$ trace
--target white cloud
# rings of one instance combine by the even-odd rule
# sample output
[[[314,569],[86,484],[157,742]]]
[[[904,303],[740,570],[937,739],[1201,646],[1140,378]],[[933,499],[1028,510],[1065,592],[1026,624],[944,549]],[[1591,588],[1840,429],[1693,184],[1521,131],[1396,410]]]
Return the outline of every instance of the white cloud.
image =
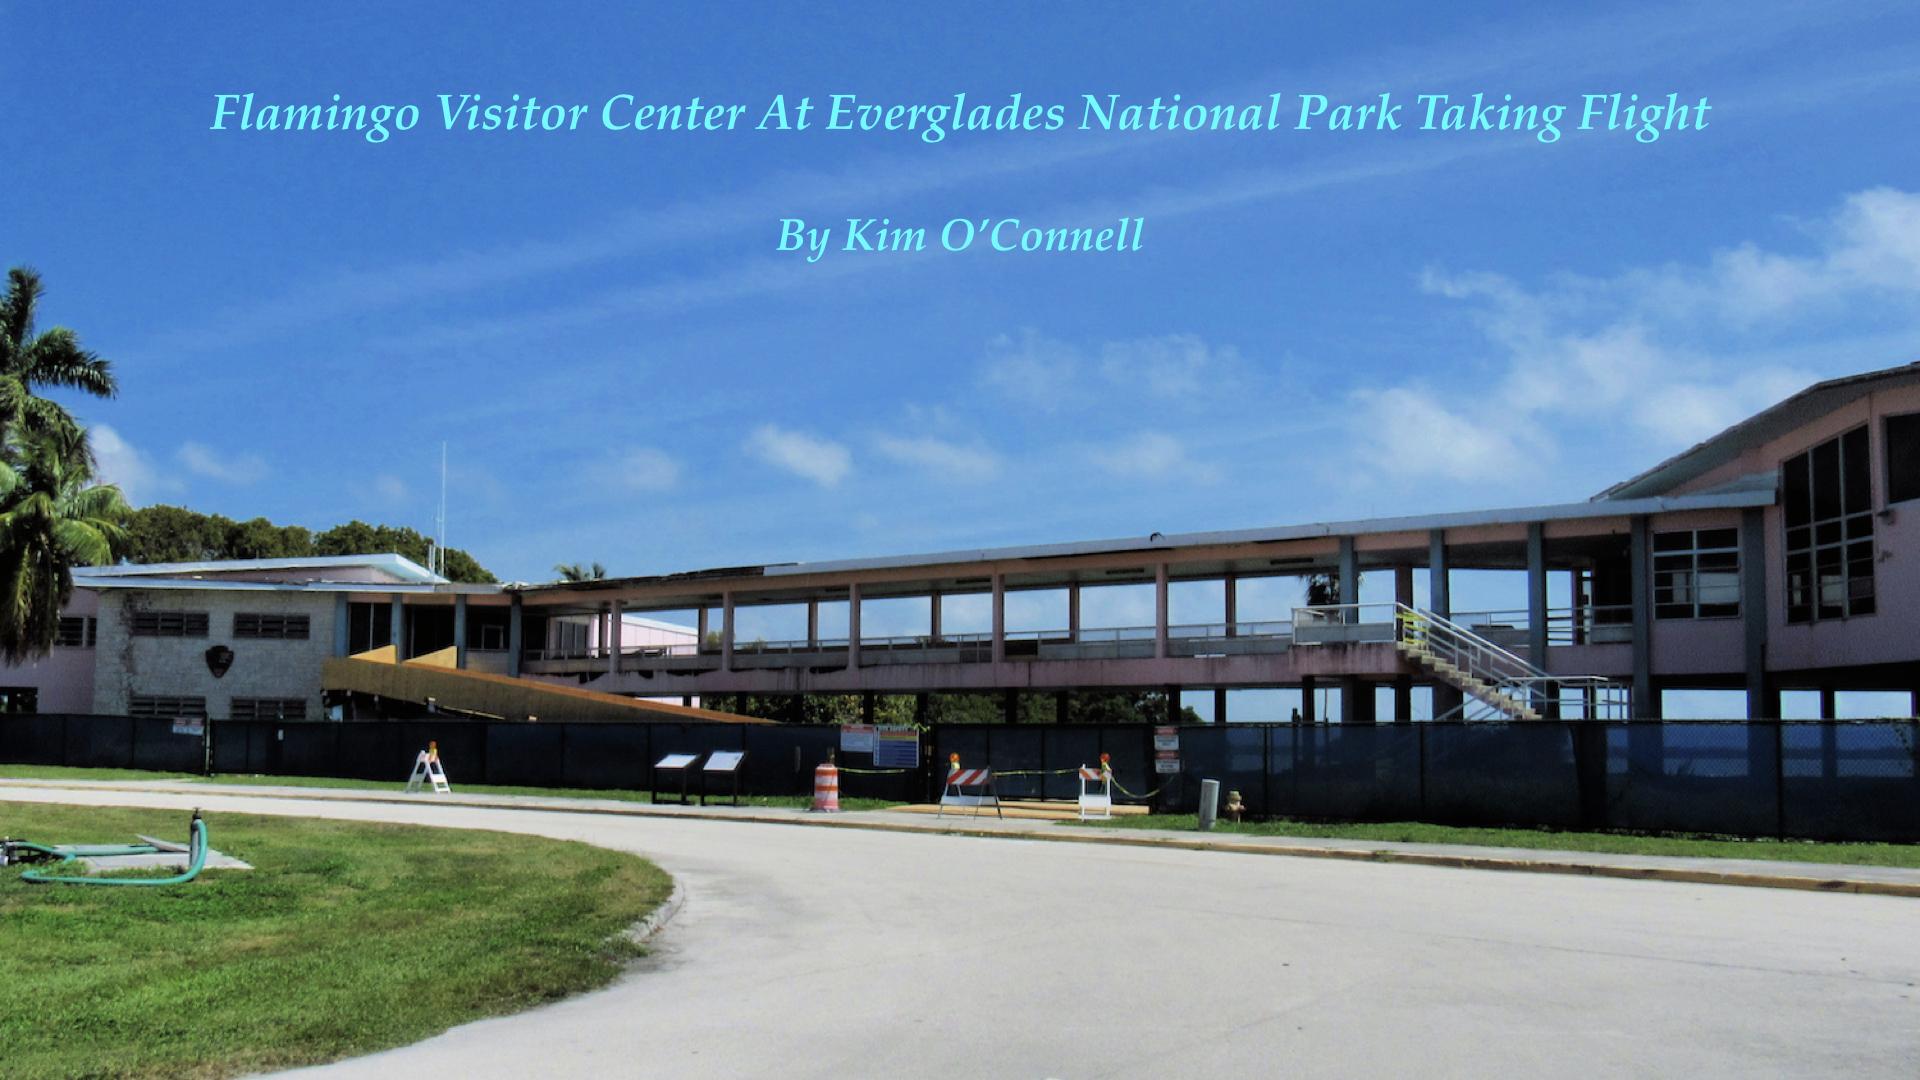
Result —
[[[852,463],[849,451],[840,444],[801,432],[783,429],[768,423],[756,429],[745,444],[746,451],[766,463],[827,487],[836,486],[850,471]]]
[[[1803,351],[1790,362],[1767,358],[1771,347],[1810,327],[1828,339],[1833,333],[1816,320],[1843,319],[1848,325],[1892,319],[1911,329],[1920,313],[1920,195],[1882,188],[1849,195],[1829,216],[1802,228],[1811,250],[1784,254],[1747,242],[1697,261],[1631,269],[1607,278],[1562,275],[1530,288],[1500,274],[1427,272],[1420,283],[1425,293],[1467,303],[1504,366],[1490,381],[1441,389],[1413,383],[1352,394],[1378,434],[1363,454],[1379,472],[1405,478],[1492,479],[1523,459],[1551,455],[1555,433],[1602,422],[1622,427],[1614,433],[1649,444],[1650,455],[1681,449],[1829,374],[1860,367],[1858,358],[1837,358],[1832,370],[1817,370]],[[1472,409],[1442,407],[1440,400],[1475,403]]]
[[[629,450],[620,457],[617,468],[620,483],[633,491],[658,492],[670,490],[677,485],[681,471],[680,462],[664,452],[656,449],[642,447]]]
[[[1226,380],[1239,358],[1234,347],[1214,348],[1195,334],[1172,334],[1163,336],[1106,343],[1101,350],[1101,371],[1109,380],[1119,384],[1140,386],[1156,397],[1191,397]]]
[[[1077,349],[1070,344],[1047,337],[1027,328],[1017,338],[1002,333],[988,342],[988,357],[981,374],[982,383],[1029,407],[1050,412],[1073,402],[1080,360]]]
[[[1216,466],[1192,459],[1182,441],[1162,432],[1147,432],[1090,449],[1089,453],[1096,464],[1117,476],[1135,479],[1160,479],[1179,478],[1202,483],[1210,483],[1218,479],[1219,472]]]
[[[392,474],[380,474],[374,478],[372,484],[373,490],[380,500],[391,505],[402,505],[410,498],[410,489],[402,479]]]
[[[1355,428],[1368,434],[1359,443],[1364,458],[1380,472],[1412,477],[1435,477],[1458,481],[1477,481],[1512,475],[1526,468],[1526,461],[1514,439],[1486,417],[1473,418],[1449,409],[1427,390],[1409,387],[1397,387],[1379,391],[1361,391],[1354,395],[1364,420]]]
[[[990,449],[979,445],[965,445],[928,436],[906,437],[879,435],[874,438],[874,446],[882,456],[902,464],[916,466],[947,480],[969,483],[985,482],[998,475],[1002,463],[1000,457]]]
[[[191,473],[230,484],[245,485],[257,482],[267,474],[268,468],[264,460],[254,454],[223,455],[203,444],[196,442],[187,442],[180,447],[176,454],[178,462]]]
[[[96,462],[96,473],[100,481],[117,485],[129,503],[136,503],[155,494],[177,492],[182,487],[176,477],[159,473],[142,451],[130,444],[108,425],[96,424],[87,429],[90,443]]]

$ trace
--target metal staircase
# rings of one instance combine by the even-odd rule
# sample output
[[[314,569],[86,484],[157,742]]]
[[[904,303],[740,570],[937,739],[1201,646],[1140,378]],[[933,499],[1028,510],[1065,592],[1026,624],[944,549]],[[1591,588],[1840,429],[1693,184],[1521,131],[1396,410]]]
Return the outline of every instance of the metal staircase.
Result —
[[[1512,652],[1441,616],[1395,603],[1395,648],[1410,660],[1463,693],[1462,705],[1436,720],[1542,720],[1541,707],[1570,688],[1582,691],[1586,713],[1594,719],[1626,715],[1627,695],[1625,686],[1597,676],[1555,676]]]

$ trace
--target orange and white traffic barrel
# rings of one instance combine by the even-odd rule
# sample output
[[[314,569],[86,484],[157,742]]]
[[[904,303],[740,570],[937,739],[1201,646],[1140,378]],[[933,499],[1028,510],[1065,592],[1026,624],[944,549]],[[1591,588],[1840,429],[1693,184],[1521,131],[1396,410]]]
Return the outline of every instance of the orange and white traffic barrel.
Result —
[[[814,789],[812,811],[835,812],[840,811],[839,798],[839,772],[837,766],[830,761],[818,766],[815,771]]]

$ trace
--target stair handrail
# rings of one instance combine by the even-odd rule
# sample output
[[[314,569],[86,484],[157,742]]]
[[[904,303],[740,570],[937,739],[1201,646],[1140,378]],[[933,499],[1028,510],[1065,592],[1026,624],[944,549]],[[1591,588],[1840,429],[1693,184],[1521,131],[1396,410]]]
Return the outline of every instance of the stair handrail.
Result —
[[[1478,670],[1473,666],[1462,665],[1464,670],[1495,683],[1516,678],[1551,679],[1550,673],[1522,657],[1439,615],[1396,601],[1396,636],[1407,641],[1411,633],[1418,633],[1430,646],[1435,643],[1435,636],[1429,632],[1422,632],[1422,628],[1437,628],[1445,633],[1439,640],[1447,644],[1454,653],[1465,658],[1480,656],[1503,662],[1518,671],[1500,671],[1489,665]]]

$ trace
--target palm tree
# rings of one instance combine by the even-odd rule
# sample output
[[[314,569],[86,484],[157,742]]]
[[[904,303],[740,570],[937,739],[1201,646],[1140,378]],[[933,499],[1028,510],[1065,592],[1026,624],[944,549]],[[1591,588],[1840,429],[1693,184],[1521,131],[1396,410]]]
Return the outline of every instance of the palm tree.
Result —
[[[19,433],[0,460],[0,656],[13,663],[48,653],[55,638],[61,609],[72,596],[74,566],[110,564],[128,537],[123,524],[130,511],[117,486],[93,484],[92,456],[83,431],[71,426],[63,430]]]
[[[579,582],[603,580],[607,577],[607,570],[602,564],[595,562],[586,567],[580,564],[556,564],[553,569],[559,580],[567,582]]]
[[[9,269],[5,291],[0,296],[0,437],[6,436],[16,425],[35,433],[68,432],[77,428],[72,418],[59,404],[38,396],[35,391],[47,387],[76,389],[98,397],[112,398],[118,391],[109,362],[80,347],[74,331],[60,326],[35,334],[36,308],[43,291],[40,275],[26,266]],[[86,450],[83,440],[77,448]]]

